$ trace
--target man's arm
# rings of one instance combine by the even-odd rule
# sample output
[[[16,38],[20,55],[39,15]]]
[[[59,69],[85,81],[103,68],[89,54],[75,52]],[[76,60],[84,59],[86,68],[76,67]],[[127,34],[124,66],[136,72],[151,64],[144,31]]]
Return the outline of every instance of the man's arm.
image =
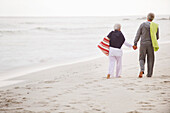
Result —
[[[159,27],[157,30],[156,37],[157,35],[157,41],[159,38]]]
[[[137,46],[137,44],[140,38],[140,36],[142,32],[142,24],[141,24],[138,30],[134,41],[134,45]]]

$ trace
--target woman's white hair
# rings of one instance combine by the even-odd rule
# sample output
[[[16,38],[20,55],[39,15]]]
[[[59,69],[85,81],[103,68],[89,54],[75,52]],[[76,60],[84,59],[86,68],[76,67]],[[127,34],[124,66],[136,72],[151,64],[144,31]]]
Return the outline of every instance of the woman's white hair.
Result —
[[[119,30],[121,27],[121,25],[119,24],[115,24],[114,26],[114,30]]]

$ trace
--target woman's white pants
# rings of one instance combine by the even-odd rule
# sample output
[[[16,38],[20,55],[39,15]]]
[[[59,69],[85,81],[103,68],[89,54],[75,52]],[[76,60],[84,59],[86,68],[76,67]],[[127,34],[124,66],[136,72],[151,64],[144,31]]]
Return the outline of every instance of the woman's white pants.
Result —
[[[119,77],[121,75],[122,67],[122,56],[110,56],[109,54],[109,71],[108,75],[109,73],[112,78],[114,75],[114,69],[116,63],[116,77]]]

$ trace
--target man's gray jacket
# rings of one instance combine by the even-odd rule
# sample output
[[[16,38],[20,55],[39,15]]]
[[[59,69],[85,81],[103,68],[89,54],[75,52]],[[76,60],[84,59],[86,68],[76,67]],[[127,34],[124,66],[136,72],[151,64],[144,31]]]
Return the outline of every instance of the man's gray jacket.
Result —
[[[141,39],[140,44],[143,44],[141,45],[146,44],[148,45],[149,43],[149,45],[153,43],[152,42],[150,34],[150,23],[148,20],[147,22],[143,22],[140,26],[138,30],[134,41],[134,45],[137,46],[137,43],[139,40],[141,36]],[[157,34],[157,41],[159,38],[159,28],[158,28],[157,32],[156,36]]]

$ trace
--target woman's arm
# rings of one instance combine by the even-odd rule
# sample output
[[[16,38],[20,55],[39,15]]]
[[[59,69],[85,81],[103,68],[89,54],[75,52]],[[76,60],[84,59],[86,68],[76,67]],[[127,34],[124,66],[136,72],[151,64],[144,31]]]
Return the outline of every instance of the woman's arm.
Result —
[[[134,46],[132,45],[125,40],[124,45],[130,48]]]

